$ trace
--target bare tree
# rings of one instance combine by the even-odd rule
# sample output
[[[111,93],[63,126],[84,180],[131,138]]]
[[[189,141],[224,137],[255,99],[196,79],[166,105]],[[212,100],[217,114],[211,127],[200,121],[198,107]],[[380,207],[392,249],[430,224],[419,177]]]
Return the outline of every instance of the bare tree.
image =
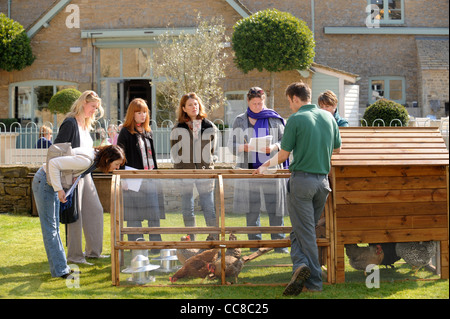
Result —
[[[190,92],[194,92],[201,97],[205,104],[206,109],[210,112],[222,105],[225,99],[223,91],[219,84],[219,79],[225,77],[226,60],[228,56],[224,49],[224,44],[230,40],[225,34],[225,29],[222,18],[213,18],[209,21],[201,21],[200,14],[197,19],[197,27],[193,33],[183,32],[178,36],[174,36],[170,30],[159,37],[160,48],[155,51],[152,61],[158,96],[158,108],[162,111],[167,111],[173,114],[182,95]]]

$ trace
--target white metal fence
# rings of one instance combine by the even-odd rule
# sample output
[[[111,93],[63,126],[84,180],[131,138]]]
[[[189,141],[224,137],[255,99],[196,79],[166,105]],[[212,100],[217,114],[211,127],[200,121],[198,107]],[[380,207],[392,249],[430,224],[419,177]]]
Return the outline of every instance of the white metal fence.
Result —
[[[37,142],[40,137],[40,131],[41,127],[34,123],[29,123],[24,126],[17,122],[13,123],[8,127],[3,123],[0,122],[0,164],[34,164],[39,165],[45,162],[47,150],[46,148],[37,148]],[[173,122],[166,120],[158,127],[155,122],[151,122],[158,162],[170,162],[170,133],[173,127]],[[107,120],[102,120],[95,123],[95,128],[91,135],[95,146],[110,144],[115,143],[118,133],[120,129],[120,125],[110,125]],[[223,162],[232,162],[233,158],[226,148],[226,143],[228,135],[229,129],[221,129],[216,154],[218,161]],[[57,136],[59,128],[55,128],[51,123],[43,123],[52,130],[53,140]],[[224,127],[223,122],[219,120],[215,124],[222,124],[222,128]]]
[[[7,128],[4,123],[0,123],[0,164],[34,164],[39,165],[45,162],[47,150],[44,148],[37,148],[36,144],[39,138],[40,128],[36,123],[29,123],[23,126],[16,121]],[[155,122],[152,122],[152,127],[157,156],[159,162],[170,162],[170,133],[174,124],[170,121],[166,120],[158,127]],[[103,119],[95,123],[95,130],[91,135],[94,141],[94,146],[110,143],[114,143],[114,134],[118,134],[119,130],[119,126],[110,126],[107,120]],[[222,121],[218,120],[214,123],[221,128],[217,148],[216,154],[218,162],[233,162],[234,158],[228,150],[226,146],[231,129],[225,129]],[[449,118],[447,117],[440,120],[432,120],[428,118],[415,118],[410,121],[409,126],[434,126],[439,127],[448,149],[449,147]],[[394,120],[389,123],[385,123],[380,119],[376,119],[371,126],[401,126],[400,120]],[[51,129],[54,137],[56,137],[59,129],[54,127],[51,123],[43,123]]]

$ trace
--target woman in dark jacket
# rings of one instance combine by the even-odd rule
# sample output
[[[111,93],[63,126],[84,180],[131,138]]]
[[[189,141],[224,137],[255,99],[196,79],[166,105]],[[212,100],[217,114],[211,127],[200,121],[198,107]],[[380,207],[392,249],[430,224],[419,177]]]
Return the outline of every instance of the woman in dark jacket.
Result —
[[[214,169],[214,156],[215,146],[217,139],[217,128],[212,122],[206,119],[206,114],[201,99],[194,93],[189,93],[184,95],[181,99],[178,111],[178,123],[174,127],[171,133],[171,154],[175,169]],[[199,195],[200,204],[202,208],[205,220],[207,226],[216,226],[216,220],[214,200],[214,181],[207,180],[201,180],[191,181],[185,180],[183,184],[182,195],[182,213],[185,226],[190,227],[195,227],[196,223],[194,211],[194,198],[193,191],[194,183],[197,188]],[[194,235],[190,235],[192,240],[195,240]]]
[[[78,263],[89,264],[85,258],[100,258],[108,256],[101,255],[103,240],[103,209],[91,174],[87,174],[78,185],[78,189],[80,209],[80,218],[76,222],[67,225],[67,260],[71,263]],[[93,145],[93,141],[90,135],[95,121],[103,116],[104,111],[99,97],[96,92],[88,90],[82,93],[80,97],[75,101],[66,117],[61,125],[57,136],[54,143],[59,143],[70,142],[73,148],[83,147],[82,148],[92,149]],[[85,241],[85,250],[83,253],[82,242],[82,233],[84,233]]]
[[[151,129],[149,123],[149,110],[146,103],[143,99],[137,98],[131,101],[128,107],[124,123],[117,140],[117,144],[124,149],[127,160],[124,169],[150,170],[157,169],[157,162]],[[141,227],[143,219],[147,219],[149,227],[160,227],[160,218],[163,218],[163,211],[160,206],[160,199],[158,195],[158,188],[155,180],[149,179],[143,179],[138,188],[128,188],[128,183],[124,179],[124,191],[123,195],[124,213],[124,218],[127,222],[127,227]],[[150,234],[148,238],[152,241],[161,241],[161,234]],[[127,238],[131,241],[137,240],[142,235],[134,235],[130,234]]]

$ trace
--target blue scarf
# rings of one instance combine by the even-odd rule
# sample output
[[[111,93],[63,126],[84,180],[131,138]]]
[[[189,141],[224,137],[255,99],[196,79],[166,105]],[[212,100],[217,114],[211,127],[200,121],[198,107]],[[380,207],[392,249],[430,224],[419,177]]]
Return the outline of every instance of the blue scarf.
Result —
[[[284,119],[275,111],[271,109],[264,109],[258,113],[251,112],[250,108],[247,108],[247,112],[248,116],[252,118],[257,120],[254,126],[254,137],[261,137],[269,135],[269,118],[280,118],[284,126],[285,124]],[[257,152],[250,153],[255,155],[250,157],[255,160],[252,162],[255,169],[262,165],[266,160],[270,158],[270,154],[265,154]],[[288,168],[289,164],[289,160],[286,160],[283,164],[283,168]],[[260,133],[265,135],[259,136]]]

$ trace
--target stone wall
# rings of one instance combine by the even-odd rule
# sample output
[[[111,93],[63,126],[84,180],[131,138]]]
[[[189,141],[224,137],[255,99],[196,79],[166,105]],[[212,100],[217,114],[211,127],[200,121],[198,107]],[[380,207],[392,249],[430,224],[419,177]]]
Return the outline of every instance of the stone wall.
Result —
[[[0,168],[0,213],[30,213],[32,210],[32,201],[31,180],[28,175],[37,171],[37,167],[24,165],[22,166],[12,166],[2,165]]]

